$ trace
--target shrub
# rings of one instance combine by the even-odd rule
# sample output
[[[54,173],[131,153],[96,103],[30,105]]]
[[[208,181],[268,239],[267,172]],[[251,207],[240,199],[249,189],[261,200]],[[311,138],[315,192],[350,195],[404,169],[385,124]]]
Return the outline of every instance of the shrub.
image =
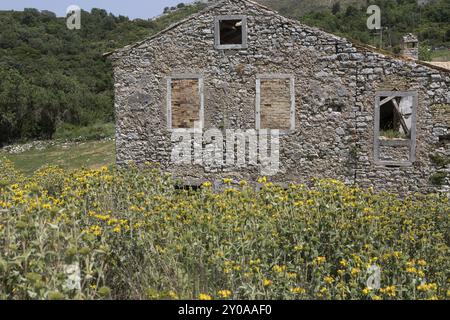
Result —
[[[394,130],[390,129],[388,130],[384,130],[380,132],[380,135],[387,138],[392,139],[402,139],[406,138],[406,135],[403,133],[397,130]]]
[[[450,248],[449,201],[445,195],[416,195],[401,199],[386,193],[378,194],[371,190],[364,190],[332,180],[313,180],[311,186],[292,184],[285,190],[261,178],[262,190],[256,191],[244,181],[234,186],[226,179],[227,190],[215,193],[207,182],[197,191],[176,189],[173,181],[153,166],[142,168],[61,171],[56,168],[48,168],[32,177],[1,187],[0,196],[0,299],[101,299],[105,298],[164,299],[230,298],[253,299],[448,299],[449,293]],[[381,268],[381,288],[369,288],[367,270],[374,266]],[[48,192],[46,185],[53,185],[53,195]]]
[[[446,155],[436,154],[432,154],[431,153],[430,158],[435,165],[439,167],[444,167],[450,164],[450,157]]]
[[[439,171],[430,176],[430,180],[433,185],[439,186],[444,184],[446,177],[447,179],[447,173],[445,172]]]

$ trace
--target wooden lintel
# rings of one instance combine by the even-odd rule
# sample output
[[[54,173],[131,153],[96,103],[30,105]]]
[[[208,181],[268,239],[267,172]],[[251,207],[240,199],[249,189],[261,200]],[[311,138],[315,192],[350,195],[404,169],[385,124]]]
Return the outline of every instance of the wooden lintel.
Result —
[[[396,98],[396,96],[393,96],[386,98],[380,102],[380,106],[381,106],[387,103]]]

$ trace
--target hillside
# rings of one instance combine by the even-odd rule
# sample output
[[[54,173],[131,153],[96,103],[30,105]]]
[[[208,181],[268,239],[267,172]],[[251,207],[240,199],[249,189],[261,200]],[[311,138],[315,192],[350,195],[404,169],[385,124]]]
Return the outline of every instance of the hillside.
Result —
[[[89,126],[99,123],[112,122],[114,118],[112,69],[108,61],[102,57],[102,53],[130,44],[162,29],[170,24],[204,8],[204,3],[190,6],[179,5],[177,10],[165,9],[168,13],[155,19],[143,20],[131,20],[123,16],[115,16],[100,8],[82,13],[83,29],[71,31],[65,27],[65,19],[56,17],[52,12],[27,9],[22,12],[0,11],[0,147],[11,142],[54,138],[55,134],[70,135],[62,132],[68,128]],[[387,29],[384,36],[384,48],[398,52],[400,36],[408,31],[418,33],[423,45],[447,48],[450,44],[450,2],[446,0],[432,0],[426,5],[418,7],[417,0],[366,0],[381,6],[383,15],[383,24]],[[348,0],[259,0],[286,15],[298,19],[307,24],[320,27],[328,31],[371,44],[379,44],[379,36],[369,32],[366,27],[366,1]],[[448,60],[448,49],[440,50],[441,60]],[[429,54],[425,49],[423,53]]]
[[[364,0],[317,0],[313,1],[307,0],[259,0],[259,2],[276,10],[290,16],[295,17],[300,17],[310,13],[319,11],[321,12],[326,11],[330,11],[339,3],[340,8],[345,8],[350,5],[356,5],[367,2]]]
[[[417,34],[423,47],[450,47],[450,1],[446,0],[327,0],[260,0],[258,1],[275,9],[284,15],[297,19],[307,24],[320,27],[329,32],[334,33],[376,46],[380,45],[380,35],[368,30],[366,24],[368,16],[367,11],[368,5],[377,4],[381,10],[384,39],[383,48],[398,53],[401,36],[411,32]],[[433,57],[427,56],[425,49],[423,59],[429,59]],[[446,55],[444,50],[440,55]]]
[[[77,126],[88,126],[98,122],[110,122],[114,120],[113,107],[113,92],[112,69],[109,62],[102,57],[103,53],[140,40],[197,11],[205,5],[186,6],[154,20],[131,20],[123,16],[114,16],[101,9],[94,9],[90,12],[82,11],[82,30],[67,30],[65,18],[59,18],[52,12],[27,9],[22,12],[0,11],[0,147],[5,144],[20,140],[43,139],[52,139],[57,129],[67,123]]]

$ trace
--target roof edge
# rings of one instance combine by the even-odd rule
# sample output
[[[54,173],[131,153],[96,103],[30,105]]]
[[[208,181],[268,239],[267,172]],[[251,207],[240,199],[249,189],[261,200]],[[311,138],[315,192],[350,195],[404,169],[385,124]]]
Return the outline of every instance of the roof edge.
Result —
[[[152,40],[169,31],[174,29],[179,26],[213,9],[220,6],[223,3],[229,0],[221,0],[214,4],[209,5],[202,10],[187,17],[168,26],[167,28],[163,29],[156,33],[147,37],[142,40],[126,46],[109,52],[104,53],[102,56],[104,57],[108,57],[115,53],[124,52],[132,49],[139,46],[144,43]],[[244,0],[247,1],[249,0]]]
[[[333,37],[342,39],[351,43],[356,49],[363,50],[384,55],[391,58],[401,60],[407,62],[413,62],[438,71],[450,73],[450,70],[445,68],[428,63],[424,61],[412,59],[386,50],[373,47],[355,40],[330,33],[318,27],[313,27],[305,24],[300,21],[285,16],[275,10],[253,0],[221,0],[216,3],[209,5],[204,9],[170,25],[170,26],[142,40],[126,46],[103,54],[103,57],[108,57],[116,53],[126,52],[127,51],[137,47],[148,41],[150,41],[169,31],[210,11],[220,6],[227,1],[246,2],[256,6],[269,12],[277,15],[292,23],[310,28],[314,28]]]

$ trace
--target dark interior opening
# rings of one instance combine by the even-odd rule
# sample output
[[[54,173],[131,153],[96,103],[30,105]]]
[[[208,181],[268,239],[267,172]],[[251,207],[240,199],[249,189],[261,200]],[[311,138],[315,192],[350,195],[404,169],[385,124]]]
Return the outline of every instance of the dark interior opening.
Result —
[[[174,187],[175,190],[178,191],[196,192],[200,191],[201,190],[201,186],[199,185],[194,185],[180,184],[176,184]]]
[[[242,33],[242,20],[220,20],[220,45],[241,45],[243,40]]]
[[[333,112],[337,112],[341,113],[344,111],[345,107],[345,106],[342,102],[334,100],[328,99],[327,99],[324,110],[330,110]]]
[[[396,112],[395,111],[395,107],[392,101],[389,102],[381,106],[380,111],[380,131],[399,131],[400,127],[400,120]],[[386,98],[382,98],[382,100],[384,99]]]
[[[443,143],[450,143],[450,134],[446,134],[448,135],[443,135],[439,136],[439,141]]]

